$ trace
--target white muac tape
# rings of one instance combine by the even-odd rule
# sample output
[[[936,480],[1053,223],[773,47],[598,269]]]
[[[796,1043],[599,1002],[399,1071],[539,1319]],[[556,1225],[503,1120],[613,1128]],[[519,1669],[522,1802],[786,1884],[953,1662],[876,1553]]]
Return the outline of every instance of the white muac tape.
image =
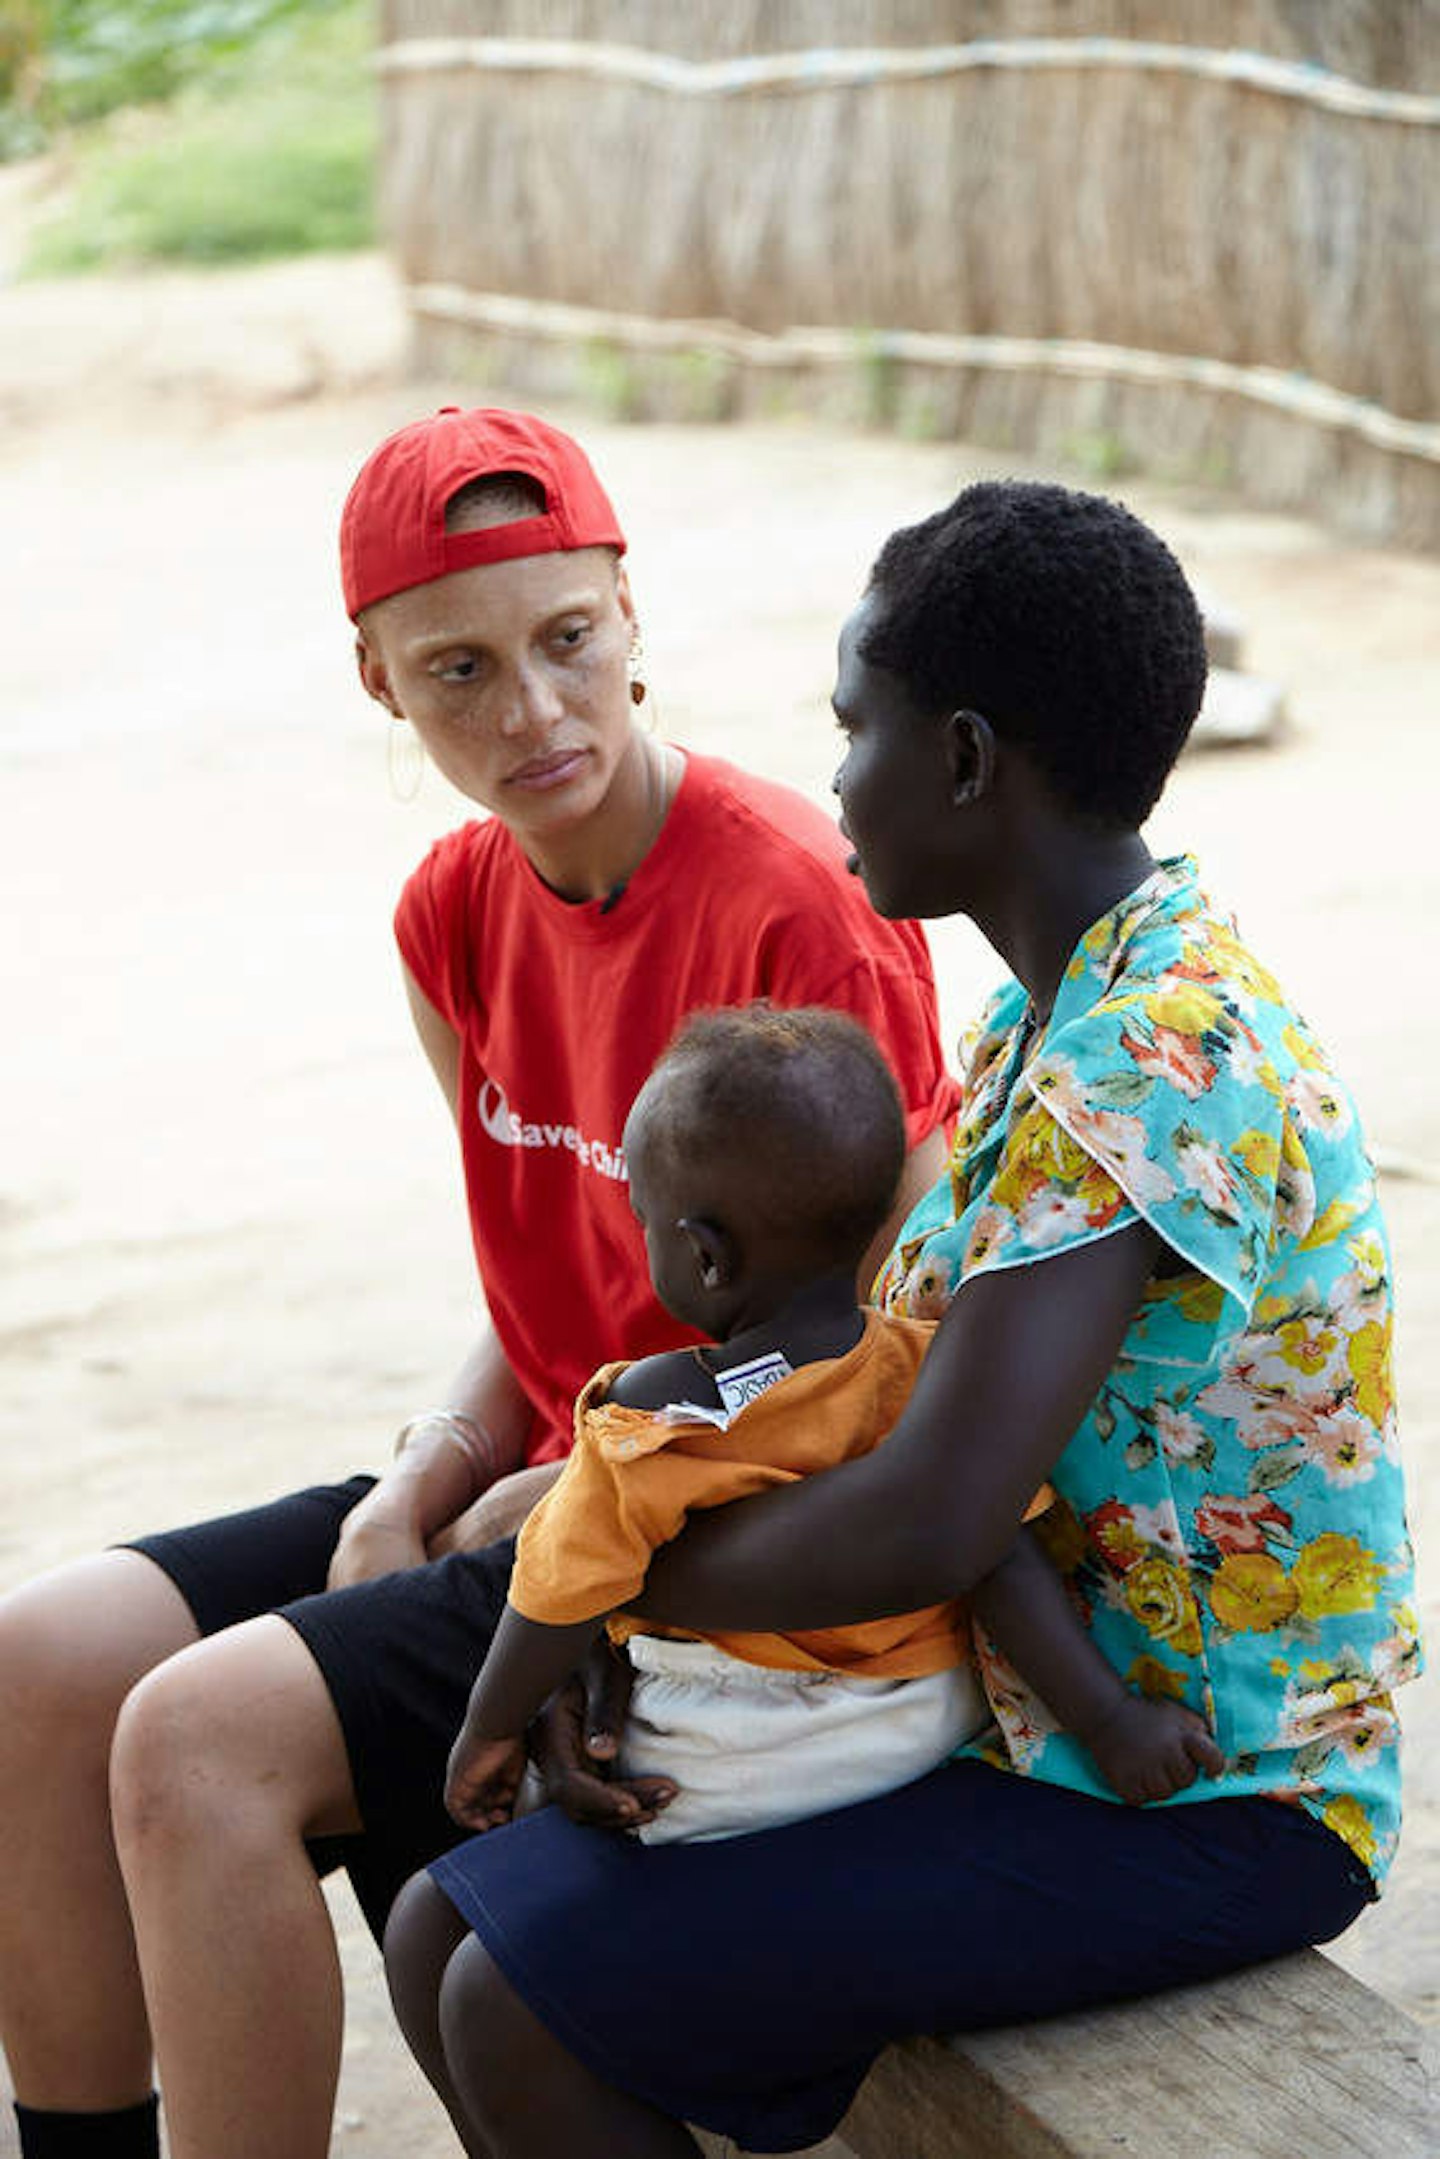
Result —
[[[773,1351],[744,1363],[712,1373],[725,1409],[733,1416],[757,1397],[793,1373],[793,1368],[781,1351]]]
[[[671,1403],[657,1414],[674,1423],[706,1423],[725,1431],[735,1416],[760,1395],[793,1374],[794,1369],[781,1351],[775,1351],[711,1374],[724,1406],[719,1409],[686,1401]]]

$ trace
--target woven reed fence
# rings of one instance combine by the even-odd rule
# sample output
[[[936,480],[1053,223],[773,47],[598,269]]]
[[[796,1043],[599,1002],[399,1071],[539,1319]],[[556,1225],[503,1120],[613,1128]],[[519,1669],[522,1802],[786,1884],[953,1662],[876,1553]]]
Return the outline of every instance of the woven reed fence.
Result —
[[[1303,507],[1369,536],[1440,546],[1440,0],[1002,0],[386,0],[381,10],[385,215],[415,314],[420,361],[506,395],[587,394],[619,412],[704,418],[797,405],[909,431],[1073,457],[1105,480],[1132,466],[1239,487],[1257,500]]]

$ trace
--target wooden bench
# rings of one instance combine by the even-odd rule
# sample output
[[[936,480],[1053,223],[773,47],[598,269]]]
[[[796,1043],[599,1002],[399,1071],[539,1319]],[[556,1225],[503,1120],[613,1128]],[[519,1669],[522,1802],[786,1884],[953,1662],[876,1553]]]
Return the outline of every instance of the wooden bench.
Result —
[[[1101,2010],[939,2041],[924,2039],[891,2048],[877,2063],[835,2138],[814,2149],[814,2159],[1440,2159],[1440,2035],[1414,2022],[1313,1950],[1229,1977]],[[741,2159],[734,2146],[709,2136],[706,2152]]]

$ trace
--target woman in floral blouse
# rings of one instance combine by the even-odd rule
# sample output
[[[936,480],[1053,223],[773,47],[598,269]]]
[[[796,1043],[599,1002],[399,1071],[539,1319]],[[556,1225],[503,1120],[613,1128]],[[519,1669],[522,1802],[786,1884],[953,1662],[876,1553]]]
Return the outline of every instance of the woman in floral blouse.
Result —
[[[909,1220],[876,1293],[891,1310],[943,1317],[907,1412],[872,1456],[697,1522],[653,1565],[641,1604],[647,1620],[697,1628],[796,1629],[867,1619],[964,1592],[1008,1549],[1031,1494],[1048,1478],[1058,1501],[1037,1529],[1107,1657],[1137,1692],[1180,1699],[1208,1720],[1225,1758],[1221,1773],[1145,1810],[1122,1807],[989,1640],[975,1648],[997,1721],[986,1739],[901,1793],[775,1832],[654,1852],[547,1810],[483,1840],[476,1934],[465,1933],[426,1876],[410,1886],[396,1919],[391,1966],[410,2037],[474,2148],[501,2159],[692,2156],[691,2120],[766,2152],[804,2147],[837,2124],[874,2054],[892,2037],[1038,2016],[1220,1972],[1338,1934],[1379,1889],[1399,1832],[1399,1761],[1392,1690],[1419,1667],[1391,1379],[1391,1274],[1374,1175],[1350,1100],[1314,1036],[1181,858],[1156,863],[1139,835],[1199,707],[1205,675],[1201,624],[1186,582],[1164,544],[1118,505],[1051,487],[1007,482],[970,488],[940,514],[890,538],[842,635],[834,705],[846,746],[836,783],[859,874],[883,916],[967,914],[1011,971],[965,1048],[963,1114],[949,1173]],[[557,1714],[550,1741],[561,1795],[581,1822],[614,1819],[599,1763]],[[445,1967],[444,2036],[431,2009]]]

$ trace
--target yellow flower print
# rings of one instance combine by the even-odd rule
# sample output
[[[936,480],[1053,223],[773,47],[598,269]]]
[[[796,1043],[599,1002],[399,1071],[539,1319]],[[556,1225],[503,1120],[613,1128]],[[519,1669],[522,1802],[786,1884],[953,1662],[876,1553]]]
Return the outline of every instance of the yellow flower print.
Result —
[[[1106,1558],[1117,1568],[1123,1571],[1133,1567],[1146,1556],[1148,1547],[1129,1517],[1112,1519],[1096,1525],[1096,1538]]]
[[[1372,1609],[1375,1604],[1385,1567],[1354,1537],[1327,1531],[1303,1546],[1291,1574],[1301,1615],[1308,1619]]]
[[[1035,1103],[1017,1122],[1008,1138],[1003,1163],[990,1189],[993,1206],[1019,1215],[1028,1200],[1053,1185],[1069,1191],[1093,1169],[1092,1160],[1046,1109]]]
[[[1356,1678],[1337,1674],[1333,1666],[1321,1660],[1304,1659],[1299,1666],[1299,1674],[1309,1685],[1312,1691],[1324,1691],[1330,1707],[1347,1708],[1362,1697],[1362,1682]],[[1368,1689],[1368,1679],[1363,1685]]]
[[[1193,1595],[1186,1574],[1171,1561],[1153,1556],[1131,1566],[1123,1577],[1123,1596],[1130,1611],[1150,1635],[1169,1644],[1178,1654],[1200,1656],[1203,1639]]]
[[[1292,1167],[1309,1173],[1310,1166],[1309,1157],[1303,1140],[1293,1119],[1287,1115],[1282,1124],[1282,1143],[1281,1150],[1284,1162]]]
[[[961,1122],[956,1128],[950,1159],[953,1164],[963,1164],[967,1159],[983,1129],[979,1123]]]
[[[1051,1506],[1030,1525],[1042,1544],[1052,1565],[1062,1574],[1072,1573],[1088,1555],[1089,1543],[1083,1525],[1072,1507],[1057,1494]]]
[[[1378,1233],[1372,1230],[1361,1233],[1347,1245],[1347,1251],[1361,1280],[1362,1287],[1368,1290],[1376,1289],[1385,1279],[1387,1272],[1387,1257],[1384,1242]]]
[[[1209,1602],[1217,1620],[1233,1633],[1269,1631],[1281,1625],[1294,1613],[1298,1600],[1297,1590],[1278,1560],[1265,1553],[1237,1552],[1225,1556],[1210,1583]]]
[[[1075,1188],[1073,1196],[1082,1208],[1089,1226],[1101,1226],[1110,1221],[1125,1203],[1125,1196],[1110,1173],[1086,1155],[1086,1168]]]
[[[1213,994],[1194,983],[1176,983],[1142,999],[1142,1006],[1148,1018],[1156,1025],[1184,1035],[1197,1036],[1213,1030],[1223,1018],[1223,1007]]]
[[[1274,1134],[1251,1128],[1242,1133],[1234,1143],[1231,1151],[1260,1183],[1268,1183],[1274,1179],[1280,1163],[1280,1145]]]
[[[1183,1671],[1171,1666],[1152,1656],[1144,1655],[1133,1660],[1124,1675],[1126,1684],[1135,1688],[1149,1699],[1168,1698],[1183,1699],[1186,1687],[1186,1676]]]
[[[1340,1342],[1337,1330],[1325,1326],[1316,1320],[1292,1319],[1282,1324],[1276,1331],[1280,1359],[1308,1376],[1322,1370],[1329,1362]]]
[[[1309,1232],[1301,1241],[1299,1249],[1306,1252],[1319,1249],[1338,1240],[1363,1209],[1360,1203],[1337,1199],[1331,1201],[1320,1214]]]
[[[1256,961],[1235,936],[1218,931],[1210,939],[1209,956],[1218,973],[1239,986],[1247,995],[1269,1003],[1283,1003],[1283,992],[1276,978]]]
[[[1301,1028],[1292,1022],[1283,1030],[1282,1039],[1284,1045],[1296,1062],[1303,1068],[1311,1071],[1322,1072],[1327,1069],[1326,1057],[1312,1038]]]
[[[1278,1106],[1283,1108],[1285,1101],[1285,1087],[1280,1075],[1272,1061],[1267,1057],[1262,1057],[1254,1067],[1253,1076],[1256,1081]]]
[[[1207,1327],[1218,1321],[1225,1297],[1223,1284],[1195,1270],[1183,1275],[1166,1278],[1151,1284],[1146,1293],[1147,1303],[1152,1297],[1166,1299],[1188,1323]]]
[[[1377,1856],[1378,1842],[1366,1810],[1352,1794],[1341,1794],[1325,1805],[1322,1816],[1324,1824],[1344,1841],[1367,1868],[1373,1868]]]
[[[1392,1356],[1393,1317],[1388,1315],[1383,1321],[1370,1321],[1358,1329],[1348,1342],[1347,1361],[1356,1381],[1355,1404],[1360,1413],[1377,1425],[1383,1425],[1394,1404]]]

